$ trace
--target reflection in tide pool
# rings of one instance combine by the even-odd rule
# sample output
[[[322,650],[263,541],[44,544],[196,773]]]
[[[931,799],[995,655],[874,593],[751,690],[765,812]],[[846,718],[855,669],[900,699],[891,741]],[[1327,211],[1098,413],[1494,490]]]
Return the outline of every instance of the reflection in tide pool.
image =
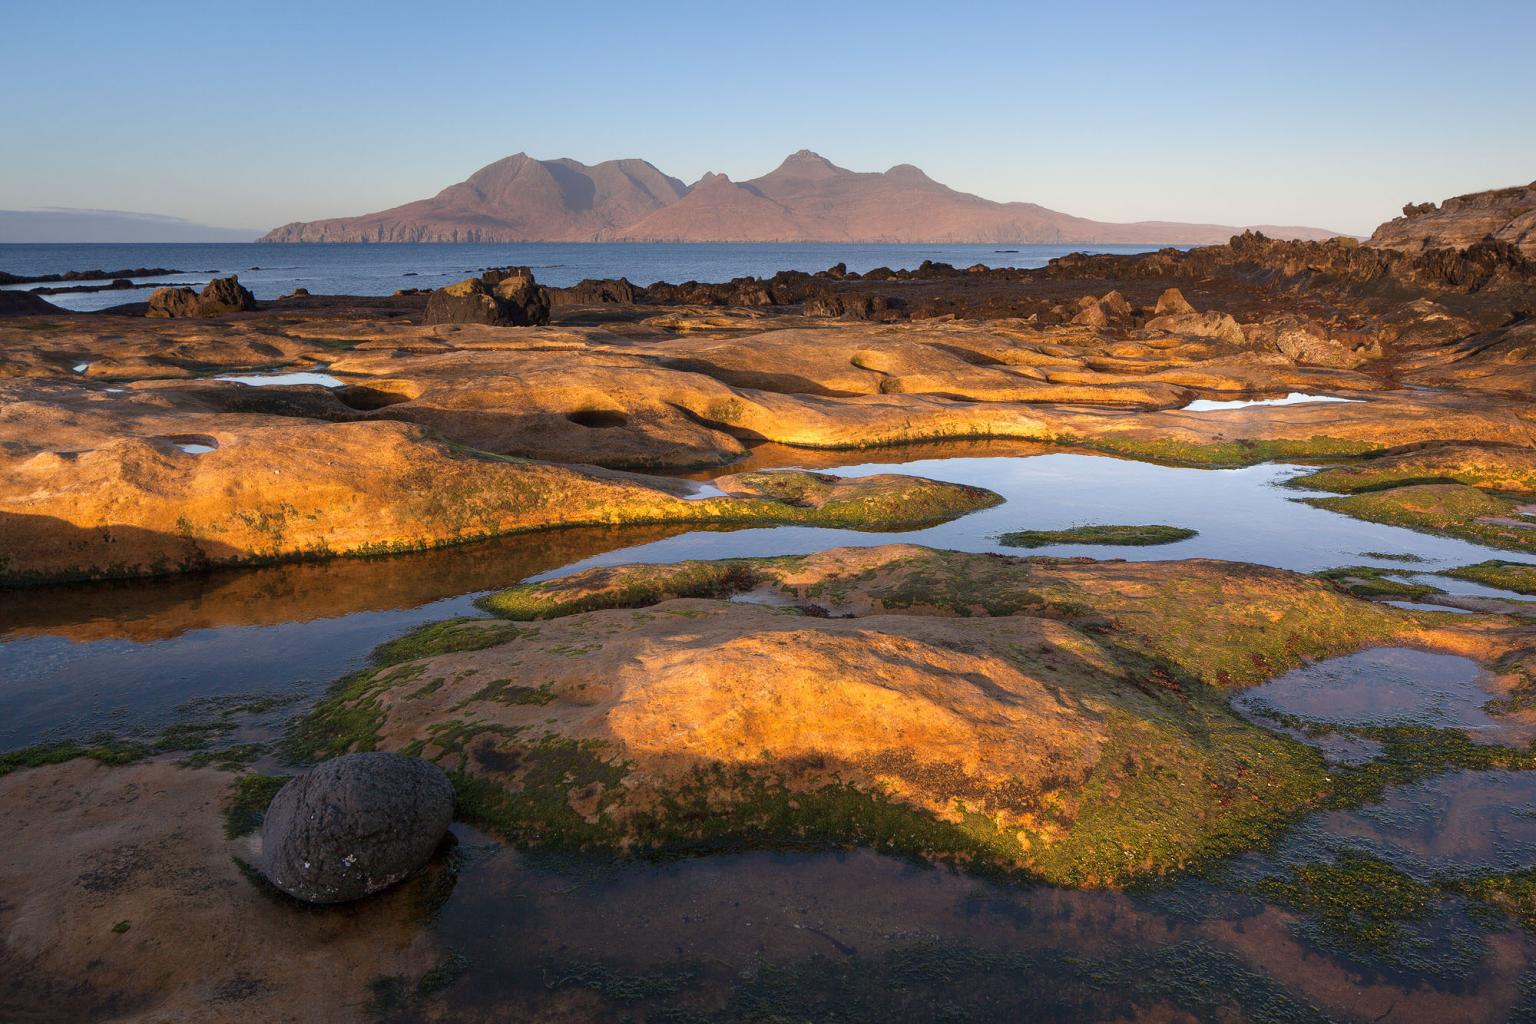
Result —
[[[1260,406],[1274,406],[1298,404],[1332,402],[1356,402],[1361,400],[1334,396],[1314,395],[1296,392],[1291,392],[1284,397],[1265,399],[1219,400],[1199,399],[1181,407],[1181,411],[1192,412],[1202,412]]]
[[[1502,720],[1489,715],[1482,706],[1496,696],[1482,685],[1487,673],[1476,662],[1463,657],[1404,648],[1378,648],[1304,665],[1238,695],[1232,703],[1246,712],[1260,715],[1269,710],[1314,721],[1345,725],[1417,725],[1495,733],[1507,728]]]
[[[251,386],[295,385],[302,384],[315,384],[327,387],[340,387],[344,382],[329,374],[314,372],[289,372],[285,373],[234,375],[223,375],[213,379],[239,383]]]
[[[1358,520],[1297,501],[1311,494],[1281,485],[1310,470],[1306,467],[1270,464],[1231,470],[1177,468],[1098,456],[1058,453],[1021,458],[997,457],[933,459],[900,463],[867,463],[820,470],[840,476],[903,473],[990,488],[1006,497],[1005,504],[924,530],[889,533],[798,527],[752,529],[721,533],[691,532],[656,543],[612,551],[547,574],[553,575],[595,565],[808,553],[832,547],[911,543],[956,550],[1157,560],[1199,557],[1251,562],[1304,572],[1342,565],[1373,563],[1398,568],[1402,563],[1366,556],[1364,552],[1417,555],[1426,570],[1470,563],[1502,555],[1494,548]],[[1054,545],[1022,551],[997,544],[999,534],[1020,529],[1052,530],[1090,524],[1162,524],[1196,529],[1197,537],[1159,546]],[[1437,584],[1452,592],[1463,592],[1458,581],[1436,579]]]
[[[471,599],[488,590],[592,565],[807,553],[831,547],[908,542],[958,550],[1156,560],[1209,557],[1267,564],[1302,571],[1374,561],[1360,553],[1415,554],[1425,570],[1482,561],[1501,554],[1483,546],[1352,519],[1298,502],[1301,493],[1281,485],[1305,469],[1275,464],[1228,471],[1174,468],[1105,457],[1060,453],[1019,457],[967,457],[853,465],[823,470],[845,476],[906,473],[987,487],[1004,495],[1006,504],[924,530],[885,534],[799,527],[701,530],[677,526],[558,530],[393,558],[347,559],[127,583],[45,588],[9,593],[0,609],[0,750],[103,729],[162,725],[180,704],[203,694],[318,693],[330,679],[361,666],[372,647],[427,620],[476,613]],[[1156,547],[1061,545],[1023,551],[998,546],[997,535],[1015,529],[1055,529],[1089,523],[1164,523],[1199,530],[1190,540]],[[1429,578],[1454,593],[1485,588],[1440,577]]]

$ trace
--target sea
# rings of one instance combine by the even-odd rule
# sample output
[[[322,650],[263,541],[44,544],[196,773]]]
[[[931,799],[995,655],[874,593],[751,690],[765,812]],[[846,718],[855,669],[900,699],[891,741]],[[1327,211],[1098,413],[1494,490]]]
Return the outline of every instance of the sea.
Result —
[[[51,295],[47,300],[68,310],[89,311],[146,299],[156,284],[201,286],[213,277],[233,274],[260,299],[273,299],[301,286],[313,294],[387,295],[401,288],[439,286],[494,266],[531,266],[539,283],[566,287],[587,278],[626,278],[638,285],[692,281],[718,282],[744,276],[769,276],[780,270],[819,271],[840,263],[860,274],[880,266],[911,270],[927,260],[961,266],[1036,268],[1070,252],[1137,253],[1156,247],[1144,245],[979,244],[693,243],[324,244],[280,243],[34,244],[0,243],[0,271],[26,276],[93,270],[111,272],[127,268],[171,268],[178,273],[129,278],[142,288]],[[31,290],[31,284],[6,286]]]

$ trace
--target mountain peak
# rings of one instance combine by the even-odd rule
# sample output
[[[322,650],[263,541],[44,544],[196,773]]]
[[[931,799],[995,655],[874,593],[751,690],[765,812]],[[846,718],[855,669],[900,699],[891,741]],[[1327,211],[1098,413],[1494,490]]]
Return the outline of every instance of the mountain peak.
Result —
[[[849,173],[844,169],[837,166],[819,154],[807,149],[801,149],[787,156],[776,169],[763,177],[777,176],[805,178],[810,177],[824,177]]]

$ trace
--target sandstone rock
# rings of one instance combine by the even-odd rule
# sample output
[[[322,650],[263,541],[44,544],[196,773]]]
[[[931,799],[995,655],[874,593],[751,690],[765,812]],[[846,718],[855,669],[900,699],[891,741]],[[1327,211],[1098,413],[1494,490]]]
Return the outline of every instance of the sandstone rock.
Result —
[[[1197,337],[1210,338],[1236,345],[1245,344],[1247,339],[1243,329],[1230,314],[1209,311],[1205,313],[1184,313],[1159,316],[1147,321],[1146,328]]]
[[[1158,316],[1177,314],[1196,313],[1195,309],[1185,298],[1180,290],[1174,286],[1164,290],[1157,301],[1154,312]]]
[[[1448,199],[1438,206],[1432,203],[1404,205],[1402,216],[1379,226],[1369,240],[1369,245],[1415,253],[1440,248],[1463,249],[1487,239],[1509,243],[1528,255],[1536,255],[1536,181],[1528,185],[1474,193]]]
[[[262,829],[261,870],[277,888],[311,904],[347,902],[378,892],[404,879],[426,863],[447,831],[454,810],[454,789],[441,769],[421,759],[382,752],[350,754],[322,763],[287,783],[270,802]]]
[[[1106,314],[1113,318],[1121,318],[1131,315],[1131,306],[1119,291],[1111,291],[1100,298],[1099,304]]]
[[[1354,345],[1330,337],[1323,327],[1309,320],[1293,316],[1282,316],[1250,327],[1247,332],[1249,341],[1260,348],[1279,352],[1298,365],[1346,369],[1353,369],[1369,359],[1368,351],[1357,351]]]

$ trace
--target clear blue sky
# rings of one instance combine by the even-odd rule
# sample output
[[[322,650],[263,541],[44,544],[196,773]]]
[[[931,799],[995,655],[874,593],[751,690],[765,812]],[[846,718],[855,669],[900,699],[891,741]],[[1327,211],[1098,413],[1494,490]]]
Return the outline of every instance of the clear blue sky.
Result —
[[[217,225],[264,228],[292,220],[361,213],[428,195],[513,151],[587,161],[637,155],[690,182],[709,169],[752,178],[803,146],[861,171],[911,161],[954,188],[1102,219],[1295,223],[1363,233],[1404,204],[1536,179],[1536,1],[1439,3],[852,3],[288,3],[0,2],[0,208],[95,207],[177,215]]]

